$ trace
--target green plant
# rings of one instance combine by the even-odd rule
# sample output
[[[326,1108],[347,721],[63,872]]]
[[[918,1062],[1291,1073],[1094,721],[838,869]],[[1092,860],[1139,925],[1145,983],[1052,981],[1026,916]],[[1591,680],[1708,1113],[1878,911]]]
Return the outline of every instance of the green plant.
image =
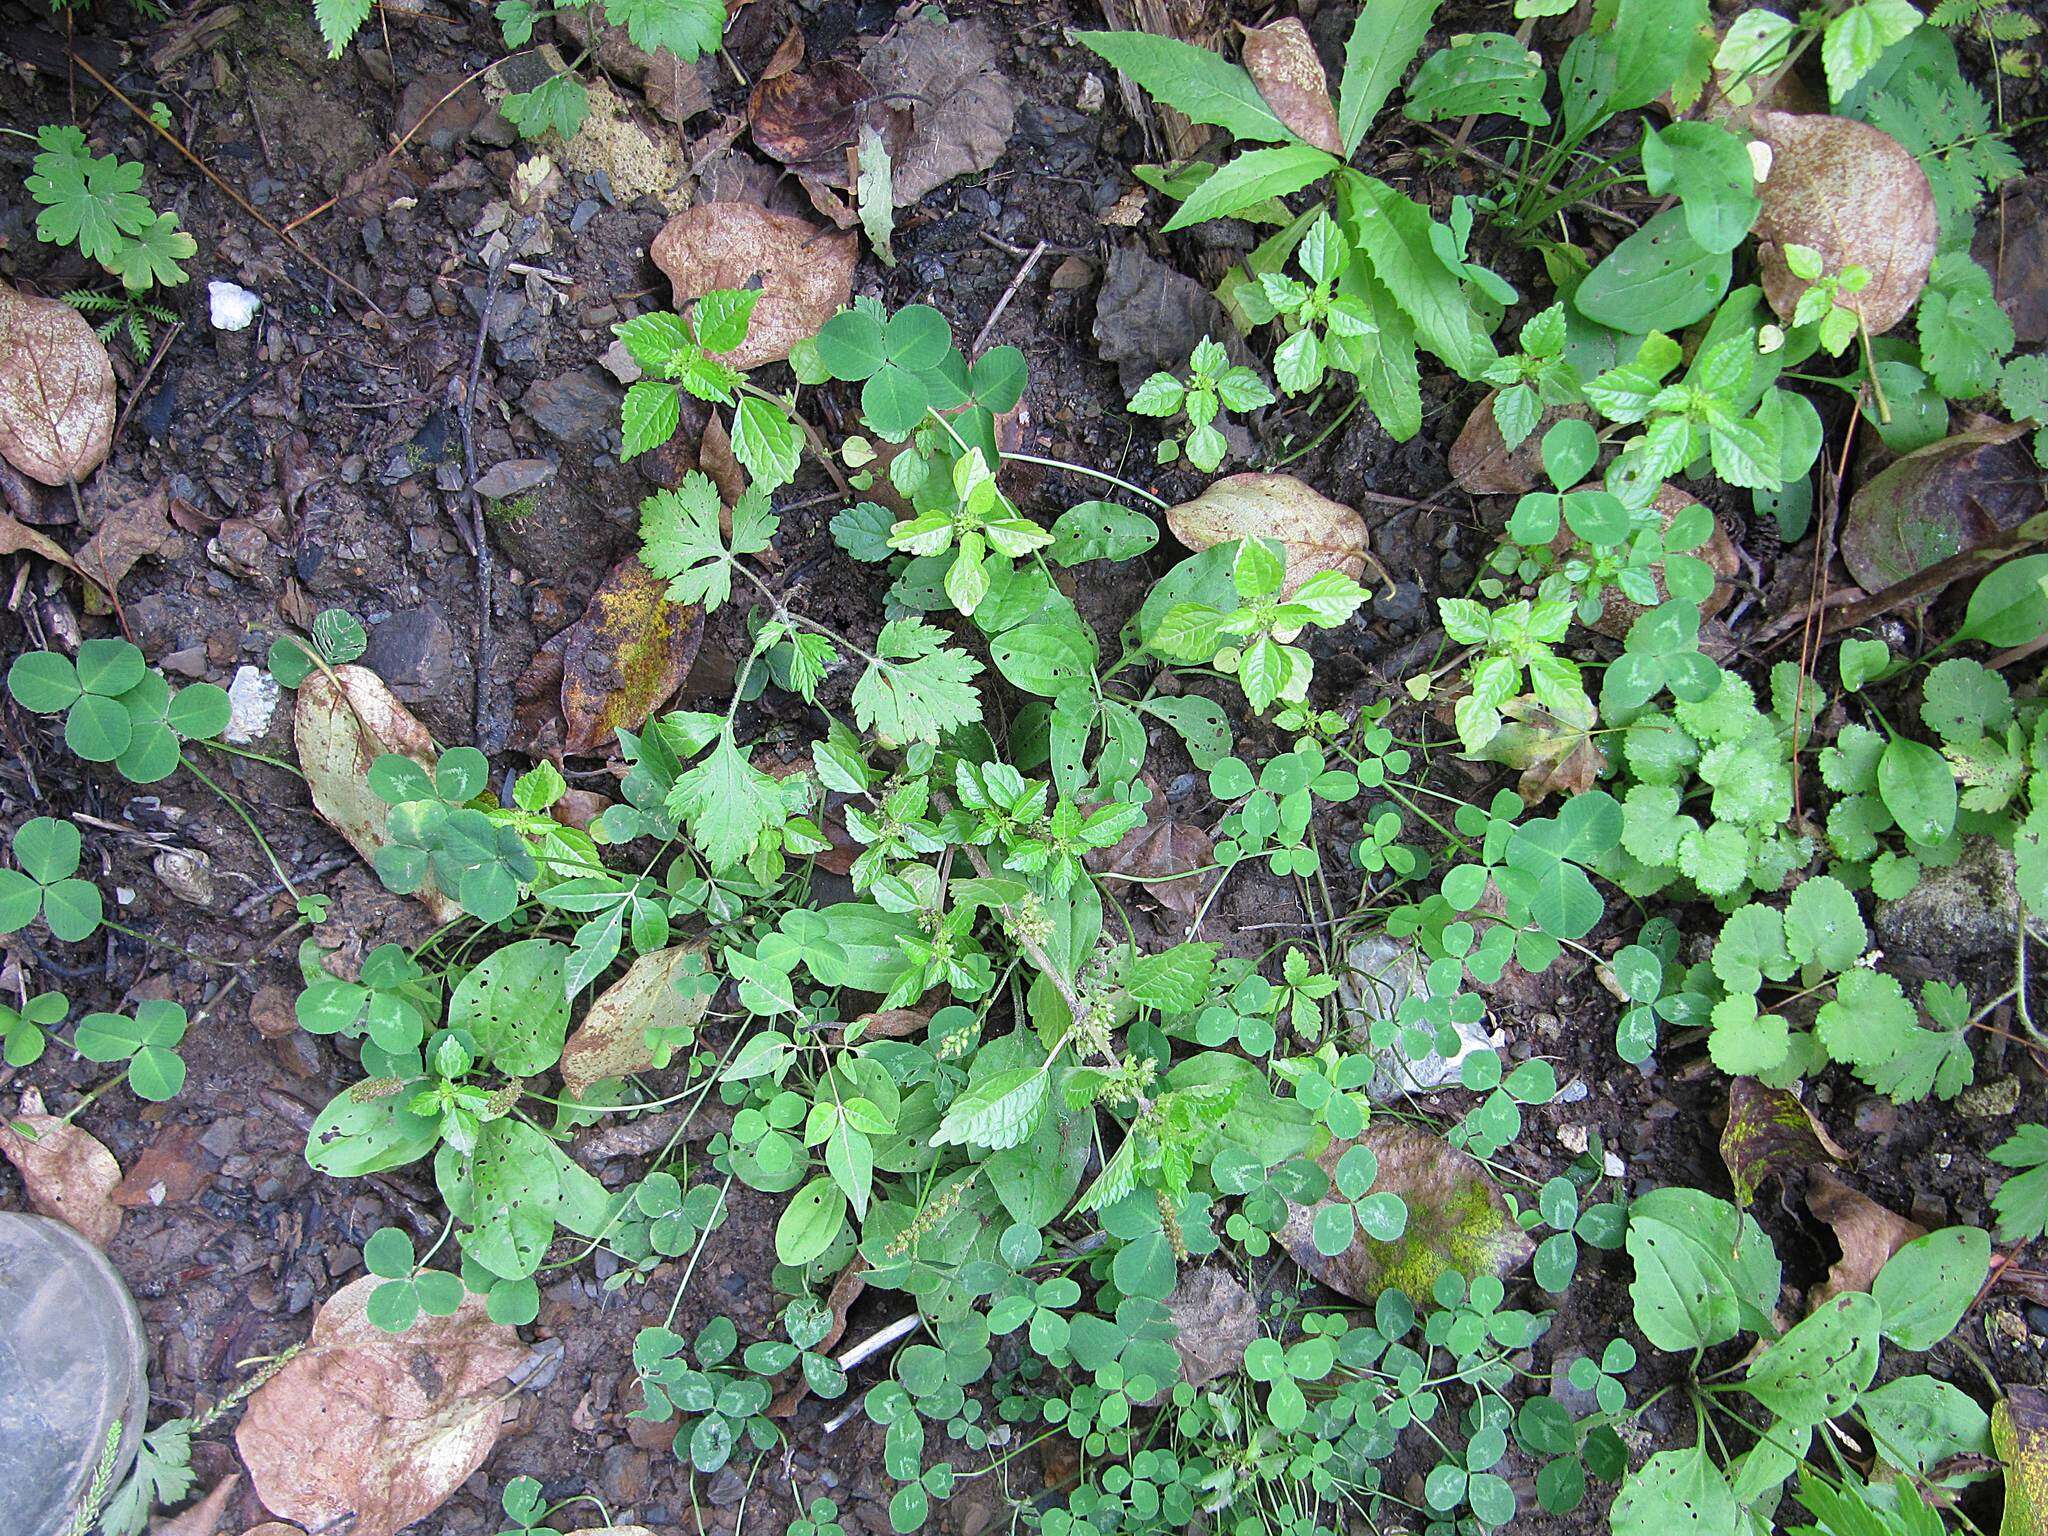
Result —
[[[37,238],[49,244],[70,245],[117,277],[131,296],[155,285],[176,286],[186,279],[179,263],[197,254],[196,241],[179,227],[176,213],[156,211],[139,191],[145,170],[140,163],[92,153],[81,130],[69,125],[47,125],[34,136],[40,148],[24,187],[41,207],[36,226]]]
[[[107,316],[95,324],[95,332],[103,343],[110,340],[118,333],[125,335],[133,355],[139,360],[146,360],[153,347],[152,325],[170,325],[176,322],[176,314],[163,306],[146,302],[125,290],[118,295],[76,290],[64,294],[64,301],[85,314]]]
[[[1192,351],[1186,383],[1163,370],[1148,377],[1129,401],[1132,413],[1167,419],[1184,414],[1186,424],[1177,436],[1162,438],[1157,449],[1158,462],[1170,463],[1184,452],[1190,464],[1206,472],[1215,472],[1229,451],[1218,422],[1232,412],[1252,410],[1273,403],[1272,392],[1251,368],[1230,364],[1225,348],[1206,336]]]
[[[54,938],[67,942],[82,942],[99,929],[104,911],[100,891],[91,881],[77,876],[83,844],[76,826],[43,816],[26,821],[12,835],[11,844],[18,869],[0,869],[0,932],[15,933],[42,917]]]

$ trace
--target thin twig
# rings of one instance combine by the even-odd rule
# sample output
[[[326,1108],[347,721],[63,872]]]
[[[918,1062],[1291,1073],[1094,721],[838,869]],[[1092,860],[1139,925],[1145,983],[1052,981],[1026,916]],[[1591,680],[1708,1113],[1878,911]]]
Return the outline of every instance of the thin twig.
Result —
[[[128,400],[117,418],[111,441],[118,442],[129,418],[142,399],[151,380],[174,339],[183,330],[185,322],[179,319],[165,332],[135,384],[130,390]]]
[[[468,532],[477,572],[477,651],[474,674],[474,723],[476,744],[488,753],[498,745],[487,730],[495,655],[495,640],[492,621],[493,583],[492,554],[481,501],[476,491],[477,469],[473,425],[474,402],[479,385],[489,323],[503,277],[503,267],[492,265],[459,414],[464,458],[464,506],[469,518]]]
[[[1015,275],[994,306],[970,348],[970,355],[979,356],[993,330],[1016,294],[1048,247],[1042,238],[1032,248]]]

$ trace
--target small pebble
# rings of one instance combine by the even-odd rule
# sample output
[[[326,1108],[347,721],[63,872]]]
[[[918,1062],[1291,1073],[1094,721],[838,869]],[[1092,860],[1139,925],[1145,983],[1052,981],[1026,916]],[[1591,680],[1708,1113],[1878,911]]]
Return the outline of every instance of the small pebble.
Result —
[[[235,332],[246,330],[251,324],[262,302],[260,296],[231,281],[215,279],[208,283],[210,322],[216,330]]]

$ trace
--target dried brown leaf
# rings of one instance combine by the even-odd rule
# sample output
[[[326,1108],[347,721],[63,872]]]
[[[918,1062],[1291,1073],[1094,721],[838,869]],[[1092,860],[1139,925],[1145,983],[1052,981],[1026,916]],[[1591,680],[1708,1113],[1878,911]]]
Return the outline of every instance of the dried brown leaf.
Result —
[[[918,1036],[929,1025],[933,1012],[930,1007],[920,1008],[895,1008],[862,1014],[854,1023],[861,1031],[859,1039],[904,1039]]]
[[[1777,315],[1789,321],[1807,284],[1787,268],[1782,249],[1792,243],[1819,251],[1827,275],[1857,264],[1869,270],[1869,283],[1857,294],[1841,294],[1838,302],[1858,311],[1871,335],[1885,333],[1907,315],[1924,287],[1937,244],[1937,212],[1927,176],[1913,155],[1883,131],[1849,117],[1764,110],[1753,115],[1751,129],[1773,151],[1769,175],[1761,184],[1757,255],[1765,291]]]
[[[1731,1176],[1738,1205],[1749,1207],[1763,1182],[1790,1169],[1811,1167],[1822,1162],[1842,1163],[1847,1153],[1831,1138],[1803,1102],[1788,1091],[1740,1077],[1731,1081],[1728,1098],[1728,1119],[1719,1144],[1721,1157]]]
[[[875,92],[861,71],[843,62],[825,61],[804,70],[765,77],[756,83],[749,97],[749,115],[754,142],[771,157],[786,165],[805,168],[836,185],[847,185],[844,149],[857,139],[866,105]]]
[[[561,651],[563,672],[559,694],[564,724],[563,752],[579,756],[606,748],[619,729],[632,730],[642,725],[681,685],[695,659],[704,628],[701,607],[668,602],[664,584],[635,556],[617,564],[595,591],[581,620],[547,644]]]
[[[242,1475],[237,1471],[224,1477],[199,1501],[177,1515],[153,1525],[152,1536],[216,1536],[225,1517],[227,1503],[240,1481]]]
[[[1332,569],[1359,581],[1364,575],[1368,557],[1368,529],[1360,513],[1326,497],[1291,475],[1247,471],[1216,480],[1194,499],[1171,508],[1165,515],[1170,529],[1185,546],[1197,551],[1242,538],[1278,539],[1286,549],[1286,566],[1281,595],[1291,596],[1313,573]]]
[[[1493,408],[1500,391],[1492,390],[1478,402],[1448,452],[1447,466],[1460,487],[1474,494],[1521,495],[1537,488],[1542,476],[1541,444],[1543,435],[1558,422],[1570,418],[1593,421],[1593,413],[1583,406],[1570,405],[1545,407],[1531,433],[1514,450],[1508,450]]]
[[[211,1185],[218,1162],[201,1146],[202,1130],[196,1125],[178,1124],[165,1127],[135,1160],[111,1196],[115,1204],[127,1208],[179,1203],[193,1199]]]
[[[115,419],[115,381],[110,355],[80,312],[62,301],[24,295],[0,281],[0,454],[27,476],[53,487],[84,479],[105,460],[110,450]]]
[[[161,484],[109,511],[75,556],[76,569],[111,594],[141,557],[158,555],[178,546],[181,537],[168,520],[169,501],[167,488]]]
[[[746,341],[728,356],[734,365],[745,369],[786,358],[793,343],[811,336],[849,300],[859,241],[853,235],[819,229],[803,219],[744,202],[717,202],[700,205],[669,220],[651,245],[652,260],[670,279],[677,309],[713,289],[760,287],[761,295],[754,309]]]
[[[386,844],[389,807],[370,790],[367,779],[371,764],[384,753],[400,753],[429,768],[436,757],[432,735],[396,698],[376,674],[358,665],[334,667],[334,678],[322,671],[312,672],[298,689],[294,715],[295,746],[315,810],[368,861]],[[429,882],[415,894],[439,922],[451,921],[460,915],[460,907]]]
[[[1372,1190],[1400,1195],[1408,1209],[1408,1225],[1402,1236],[1389,1244],[1355,1234],[1350,1249],[1331,1258],[1318,1252],[1310,1234],[1317,1207],[1292,1206],[1280,1240],[1294,1260],[1319,1282],[1355,1300],[1367,1301],[1394,1286],[1427,1307],[1439,1275],[1454,1271],[1468,1277],[1490,1272],[1503,1278],[1528,1260],[1535,1246],[1514,1220],[1495,1181],[1477,1161],[1430,1132],[1400,1121],[1375,1119],[1357,1141],[1372,1149],[1380,1166]],[[1339,1139],[1316,1159],[1333,1178],[1339,1159],[1355,1143]]]
[[[82,575],[72,558],[64,549],[42,533],[19,522],[8,512],[0,511],[0,555],[25,552],[35,554]]]
[[[1195,824],[1170,819],[1151,822],[1133,830],[1110,849],[1088,856],[1089,866],[1106,877],[1148,881],[1131,889],[1190,920],[1200,908],[1207,882],[1191,872],[1214,866],[1214,845],[1208,833]]]
[[[695,1028],[711,1001],[707,995],[682,996],[673,985],[687,962],[708,950],[708,940],[701,939],[640,956],[618,980],[597,997],[564,1047],[560,1065],[563,1082],[571,1094],[579,1097],[596,1082],[654,1068],[657,1058],[646,1036],[649,1028]]]
[[[1925,1234],[1925,1229],[1850,1187],[1824,1166],[1811,1172],[1806,1198],[1809,1211],[1833,1230],[1842,1255],[1810,1298],[1810,1306],[1817,1307],[1829,1297],[1848,1291],[1866,1291],[1889,1258],[1907,1243]]]
[[[1215,295],[1199,282],[1148,255],[1133,243],[1113,248],[1097,299],[1093,332],[1101,358],[1117,367],[1120,387],[1126,395],[1134,394],[1148,375],[1163,369],[1183,370],[1195,345],[1206,336],[1221,341],[1234,364],[1251,366],[1255,360]]]
[[[1174,1345],[1180,1357],[1182,1378],[1197,1389],[1240,1368],[1249,1345],[1258,1334],[1258,1308],[1252,1296],[1242,1283],[1224,1267],[1206,1264],[1186,1270],[1164,1305],[1176,1326]]]
[[[1336,111],[1330,96],[1326,74],[1304,24],[1291,16],[1264,27],[1244,28],[1243,63],[1264,99],[1284,124],[1304,141],[1337,156],[1343,153]]]
[[[1015,125],[1017,97],[995,64],[1002,44],[996,30],[982,19],[944,21],[922,13],[866,50],[862,70],[878,94],[890,100],[911,102],[912,125],[900,151],[892,149],[892,186],[896,207],[911,206],[948,181],[988,169],[1003,154]]]
[[[1521,771],[1517,792],[1529,806],[1539,803],[1553,793],[1582,794],[1591,790],[1607,763],[1594,732],[1597,716],[1589,709],[1582,720],[1566,720],[1528,694],[1505,702],[1501,708],[1507,720],[1476,756]]]
[[[482,1297],[469,1295],[452,1317],[424,1316],[402,1336],[384,1333],[364,1315],[369,1295],[383,1281],[367,1275],[338,1291],[320,1308],[305,1348],[251,1396],[235,1439],[263,1505],[311,1530],[347,1530],[351,1536],[391,1536],[436,1509],[486,1458],[500,1434],[501,1380],[527,1356],[513,1329],[489,1321]]]
[[[23,1093],[17,1115],[0,1121],[0,1151],[19,1171],[30,1205],[40,1213],[68,1224],[99,1248],[106,1249],[118,1231],[122,1213],[109,1197],[121,1179],[121,1170],[112,1153],[90,1133],[46,1113],[40,1093],[31,1088]]]

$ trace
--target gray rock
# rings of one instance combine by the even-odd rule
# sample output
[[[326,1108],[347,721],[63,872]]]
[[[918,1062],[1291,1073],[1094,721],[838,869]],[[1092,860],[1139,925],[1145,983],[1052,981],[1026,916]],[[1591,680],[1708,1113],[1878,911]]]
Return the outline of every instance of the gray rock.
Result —
[[[479,477],[475,487],[478,494],[491,501],[507,500],[538,488],[554,477],[557,467],[546,459],[517,459],[499,463]]]
[[[363,663],[384,678],[398,698],[408,703],[445,699],[454,704],[458,684],[468,670],[468,658],[462,643],[437,609],[425,606],[399,611],[370,629]]]
[[[564,442],[599,442],[617,426],[622,391],[602,370],[585,368],[534,383],[525,393],[520,404],[535,423],[552,436]]]
[[[1374,934],[1352,945],[1345,975],[1340,979],[1339,1000],[1358,1037],[1364,1038],[1374,1021],[1394,1019],[1405,999],[1424,992],[1424,962],[1413,946]],[[1433,1049],[1412,1057],[1398,1045],[1378,1051],[1376,1072],[1366,1091],[1375,1102],[1387,1101],[1457,1083],[1461,1061],[1476,1051],[1497,1046],[1504,1037],[1485,1028],[1484,1020],[1455,1024],[1459,1045],[1449,1054]]]
[[[1874,926],[1880,943],[1892,958],[1912,961],[1929,970],[1952,966],[1957,958],[1980,958],[2010,951],[2016,940],[2017,887],[2014,855],[1987,838],[1966,839],[1962,855],[1951,868],[1925,870],[1916,888],[1897,900],[1877,903]]]

